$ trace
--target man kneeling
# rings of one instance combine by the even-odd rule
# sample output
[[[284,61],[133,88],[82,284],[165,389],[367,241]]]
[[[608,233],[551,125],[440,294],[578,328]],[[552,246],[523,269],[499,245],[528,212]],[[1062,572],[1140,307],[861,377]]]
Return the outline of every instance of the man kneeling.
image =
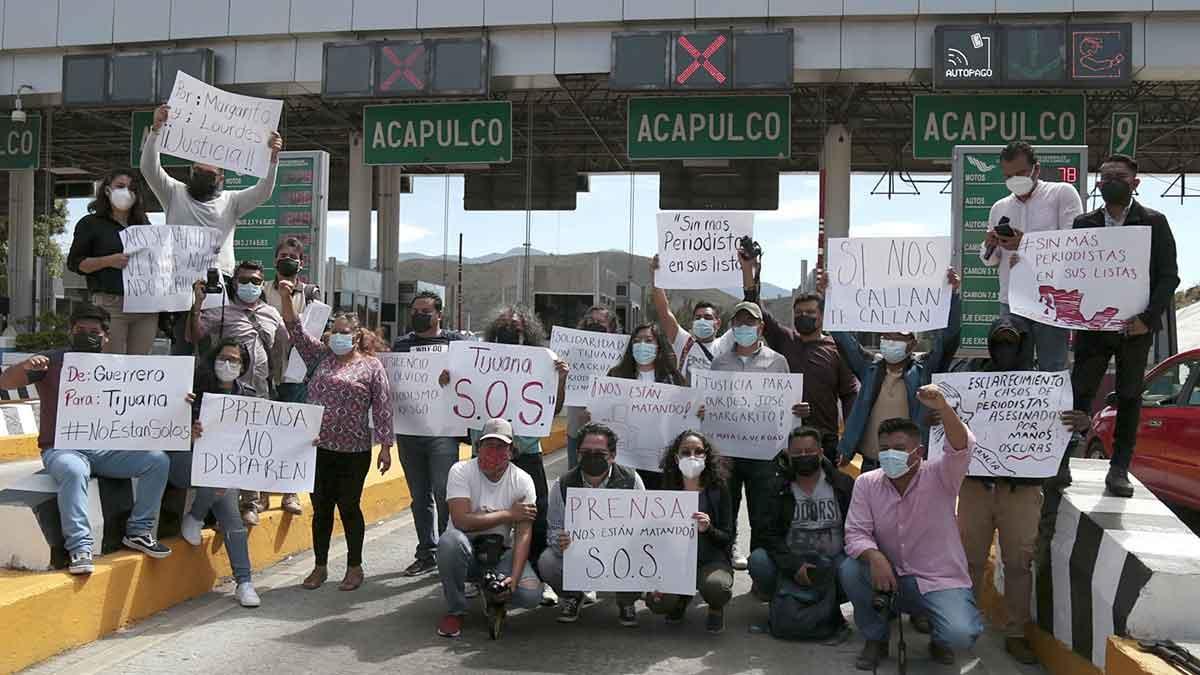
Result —
[[[517,608],[530,608],[540,604],[542,584],[528,562],[532,533],[532,524],[537,515],[535,487],[531,476],[511,463],[514,451],[512,426],[507,420],[496,418],[485,423],[479,442],[476,458],[456,463],[449,472],[446,493],[450,521],[438,544],[437,562],[448,612],[438,624],[437,633],[444,637],[459,637],[466,610],[465,582],[481,580],[489,571],[478,562],[476,547],[495,548],[493,541],[507,549],[497,556],[494,572],[504,578],[499,580],[506,590],[494,595],[485,589],[489,601],[498,601]]]
[[[563,553],[571,544],[570,534],[564,529],[566,496],[568,488],[583,488],[645,490],[642,480],[635,470],[616,464],[617,437],[614,431],[601,424],[589,423],[578,431],[578,465],[556,481],[549,490],[547,547],[538,559],[538,568],[544,579],[560,597],[562,606],[558,622],[571,623],[578,619],[584,594],[579,591],[564,591],[563,586]],[[620,625],[636,628],[638,622],[634,605],[639,593],[616,593]]]

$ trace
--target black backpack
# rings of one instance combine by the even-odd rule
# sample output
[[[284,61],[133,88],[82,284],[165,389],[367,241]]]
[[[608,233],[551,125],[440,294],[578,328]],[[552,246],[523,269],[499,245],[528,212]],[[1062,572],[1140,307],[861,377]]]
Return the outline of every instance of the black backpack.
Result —
[[[769,604],[769,627],[773,637],[789,640],[823,640],[836,634],[843,624],[834,575],[827,575],[822,583],[811,586],[803,586],[781,576],[777,589]]]

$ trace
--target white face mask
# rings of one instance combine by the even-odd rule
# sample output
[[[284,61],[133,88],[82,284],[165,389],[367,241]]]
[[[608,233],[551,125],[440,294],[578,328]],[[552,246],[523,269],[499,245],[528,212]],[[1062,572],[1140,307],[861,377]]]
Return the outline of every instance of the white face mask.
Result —
[[[1023,197],[1031,192],[1034,187],[1034,180],[1029,176],[1018,175],[1006,179],[1005,184],[1012,194]]]
[[[903,342],[894,340],[882,339],[880,342],[880,352],[886,361],[891,364],[897,364],[903,362],[907,357],[907,344]]]
[[[136,198],[132,192],[127,188],[109,188],[109,200],[113,207],[119,210],[128,210],[135,203]]]
[[[696,457],[679,457],[677,461],[678,466],[681,473],[686,479],[694,479],[699,477],[702,473],[705,467],[705,459],[701,457]]]
[[[233,382],[239,377],[241,370],[240,364],[235,364],[231,362],[218,360],[214,365],[214,372],[219,381],[227,384]]]

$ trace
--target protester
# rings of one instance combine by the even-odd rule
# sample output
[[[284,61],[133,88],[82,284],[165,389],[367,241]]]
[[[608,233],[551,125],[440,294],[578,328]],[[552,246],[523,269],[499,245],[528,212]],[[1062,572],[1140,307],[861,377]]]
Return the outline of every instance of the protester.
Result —
[[[689,379],[692,368],[707,369],[715,357],[733,348],[732,334],[727,332],[719,337],[721,322],[719,309],[713,303],[702,301],[696,303],[692,310],[692,324],[690,332],[683,329],[671,309],[665,290],[654,285],[655,273],[659,266],[659,259],[657,255],[651,261],[650,273],[655,311],[667,341],[671,345],[681,374]]]
[[[767,346],[783,355],[787,361],[790,372],[804,375],[803,402],[796,411],[806,426],[821,430],[821,444],[825,457],[836,463],[841,415],[849,415],[859,391],[859,382],[840,354],[836,342],[822,331],[825,298],[819,293],[802,293],[793,298],[793,327],[783,326],[763,307],[763,336]],[[759,303],[759,292],[755,281],[758,261],[738,252],[742,269],[745,301]]]
[[[57,499],[65,545],[69,558],[69,573],[90,575],[93,571],[93,542],[88,516],[88,490],[90,477],[134,479],[133,504],[121,544],[153,558],[166,558],[172,551],[158,541],[154,534],[162,497],[168,479],[169,459],[163,451],[124,451],[58,448],[54,447],[60,384],[64,354],[71,352],[100,353],[108,339],[110,317],[106,309],[86,303],[77,307],[68,319],[69,347],[36,354],[4,370],[0,375],[0,390],[10,390],[35,384],[40,398],[39,445],[43,465],[58,486]]]
[[[459,459],[459,439],[452,437],[428,437],[397,434],[396,439],[399,457],[412,500],[412,510],[418,541],[414,562],[402,572],[405,577],[418,576],[437,569],[436,556],[438,539],[447,527],[446,481],[450,469]],[[442,352],[449,350],[449,343],[461,339],[457,333],[442,329],[443,303],[441,296],[431,291],[422,291],[414,296],[409,308],[412,331],[394,341],[392,348],[394,352]]]
[[[368,330],[361,328],[354,314],[339,314],[334,318],[327,345],[306,334],[293,305],[284,302],[283,315],[295,347],[312,374],[308,386],[308,403],[324,407],[317,445],[314,487],[311,497],[314,511],[312,526],[314,554],[314,569],[303,582],[303,587],[311,590],[320,587],[328,578],[328,553],[333,527],[333,512],[336,505],[345,532],[348,550],[347,570],[338,590],[351,591],[360,587],[364,579],[362,564],[365,523],[360,503],[365,480],[371,465],[372,436],[381,447],[377,462],[380,474],[386,474],[391,465],[391,446],[394,438],[390,386],[385,369],[375,355],[379,340]],[[286,296],[295,288],[290,280],[280,280],[279,291]],[[373,422],[373,429],[368,428],[368,411]]]
[[[955,516],[955,504],[974,449],[974,438],[935,384],[920,387],[916,397],[927,408],[939,412],[945,432],[944,454],[934,459],[923,459],[922,434],[918,424],[907,417],[884,420],[878,427],[881,468],[862,474],[856,482],[845,524],[845,559],[839,570],[839,579],[854,608],[855,623],[867,641],[855,663],[859,670],[873,670],[888,653],[889,618],[903,612],[928,616],[931,624],[930,654],[934,661],[944,664],[954,663],[954,649],[969,649],[984,628],[971,589],[971,582]],[[877,599],[884,607],[883,614],[876,607]]]
[[[565,507],[568,488],[644,490],[643,482],[634,470],[616,463],[618,437],[612,429],[600,424],[590,423],[583,426],[579,432],[579,465],[556,480],[549,490],[548,525],[547,545],[539,558],[537,568],[544,582],[550,585],[559,596],[561,609],[558,621],[562,623],[573,623],[578,620],[585,593],[577,591],[564,591],[563,586],[564,553],[571,544],[571,538],[565,527]],[[616,593],[619,623],[627,627],[637,627],[638,622],[635,605],[639,593]]]
[[[699,432],[685,431],[675,438],[664,454],[661,466],[663,481],[662,489],[698,492],[698,508],[692,517],[697,526],[697,588],[707,607],[705,627],[710,634],[722,633],[725,627],[724,608],[732,597],[733,575],[732,558],[734,511],[730,494],[726,484],[725,463],[707,438]],[[651,593],[647,597],[647,605],[656,613],[665,614],[667,624],[682,623],[693,596]]]
[[[790,432],[786,446],[772,462],[774,472],[765,495],[766,502],[757,538],[753,539],[749,565],[753,594],[762,601],[771,601],[778,589],[792,585],[814,592],[813,599],[818,611],[825,611],[825,615],[809,622],[835,633],[843,633],[845,623],[840,611],[840,589],[836,581],[837,571],[844,559],[844,529],[855,480],[837,469],[832,462],[823,456],[823,432],[813,427],[797,427]],[[831,601],[825,603],[823,593],[833,593]]]
[[[261,601],[252,582],[247,528],[239,514],[238,491],[205,487],[193,487],[191,480],[193,452],[170,452],[170,482],[177,487],[193,490],[191,505],[181,518],[181,537],[192,546],[201,546],[204,521],[209,511],[214,514],[221,531],[235,581],[235,598],[244,608],[260,607]],[[199,420],[204,395],[208,393],[238,396],[253,395],[236,381],[249,368],[249,355],[246,347],[231,339],[225,339],[208,352],[196,366],[192,412],[192,442],[202,436],[203,428]]]
[[[591,306],[575,327],[579,330],[608,333],[621,333],[620,323],[615,313],[607,307],[602,305]],[[577,465],[578,431],[591,419],[585,406],[566,406],[567,426],[567,453],[568,469],[574,469]]]
[[[1068,353],[1068,330],[1030,320],[1011,314],[1007,300],[1011,266],[1019,260],[1018,252],[1024,233],[1071,229],[1074,221],[1082,212],[1082,203],[1075,185],[1069,182],[1049,182],[1040,180],[1040,164],[1033,146],[1024,141],[1012,141],[1000,152],[1000,167],[1010,194],[993,204],[990,210],[986,238],[980,245],[979,256],[985,266],[998,267],[1000,314],[1009,317],[1021,332],[1030,335],[1036,348],[1036,360],[1039,371],[1057,372],[1066,369]]]
[[[474,547],[486,535],[501,535],[505,550],[496,567],[508,589],[508,603],[519,608],[535,607],[540,601],[542,583],[529,564],[533,530],[532,524],[539,512],[534,480],[513,461],[518,452],[511,424],[506,420],[497,418],[486,421],[479,439],[477,457],[456,463],[450,470],[447,485],[447,500],[450,518],[446,531],[439,541],[437,559],[447,612],[438,623],[437,634],[450,638],[459,638],[467,608],[466,581],[480,579],[484,571],[477,562]]]
[[[67,269],[85,276],[92,303],[104,308],[111,316],[109,340],[105,348],[106,353],[145,355],[150,353],[158,328],[158,313],[125,313],[124,308],[124,289],[123,270],[128,263],[120,233],[128,226],[149,224],[136,180],[129,170],[117,170],[110,173],[97,185],[94,198],[88,205],[88,213],[77,222],[67,258]]]

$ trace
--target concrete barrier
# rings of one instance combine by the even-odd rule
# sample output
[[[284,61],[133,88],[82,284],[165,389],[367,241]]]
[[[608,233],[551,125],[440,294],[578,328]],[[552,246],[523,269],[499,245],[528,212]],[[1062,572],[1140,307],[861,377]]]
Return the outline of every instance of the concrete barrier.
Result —
[[[37,435],[40,416],[40,405],[37,400],[18,403],[0,403],[0,462],[6,462],[36,459],[39,455],[37,444]]]

